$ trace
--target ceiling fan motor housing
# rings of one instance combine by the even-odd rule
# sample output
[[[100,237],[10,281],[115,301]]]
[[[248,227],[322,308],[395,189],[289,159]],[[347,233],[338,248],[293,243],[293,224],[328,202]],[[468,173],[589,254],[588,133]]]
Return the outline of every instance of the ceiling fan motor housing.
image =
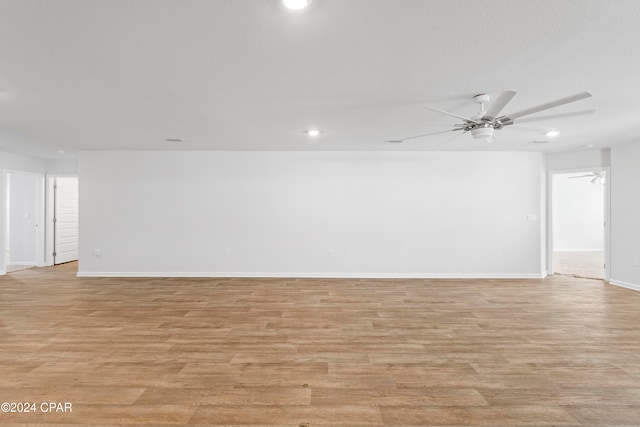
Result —
[[[479,94],[474,97],[475,102],[480,104],[484,104],[489,102],[490,100],[490,96],[487,94]]]

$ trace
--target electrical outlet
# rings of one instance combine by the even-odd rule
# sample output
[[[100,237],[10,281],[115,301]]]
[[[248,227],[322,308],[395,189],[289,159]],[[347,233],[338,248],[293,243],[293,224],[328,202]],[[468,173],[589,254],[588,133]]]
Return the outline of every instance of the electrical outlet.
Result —
[[[632,261],[633,265],[637,267],[640,266],[640,261],[639,257],[635,256],[636,257],[633,257]]]
[[[329,256],[334,257],[335,257],[335,250],[330,250],[329,252]]]
[[[93,255],[96,257],[100,257],[101,255],[101,249],[97,248],[93,249]]]
[[[350,257],[351,255],[351,251],[349,250],[345,250],[345,257]]]
[[[231,255],[231,250],[229,248],[225,248],[224,251],[224,255],[227,257]]]

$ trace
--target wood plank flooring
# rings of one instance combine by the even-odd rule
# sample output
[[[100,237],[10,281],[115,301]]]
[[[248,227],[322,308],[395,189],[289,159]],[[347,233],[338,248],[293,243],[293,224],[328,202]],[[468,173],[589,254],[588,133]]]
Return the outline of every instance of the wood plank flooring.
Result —
[[[36,413],[0,413],[0,424],[27,425],[74,425],[329,426],[562,426],[640,425],[640,293],[592,280],[555,276],[540,280],[165,279],[75,278],[75,263],[62,266],[24,270],[0,277],[0,402],[36,402]],[[73,412],[43,412],[41,402],[70,402]]]

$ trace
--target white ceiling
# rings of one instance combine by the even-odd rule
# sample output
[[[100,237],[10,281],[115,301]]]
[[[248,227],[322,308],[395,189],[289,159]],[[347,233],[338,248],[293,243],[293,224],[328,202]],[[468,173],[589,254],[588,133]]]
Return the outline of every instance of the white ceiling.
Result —
[[[557,152],[582,149],[591,144],[597,148],[639,139],[640,125],[640,0],[317,0],[304,12],[287,11],[275,0],[0,0],[0,150],[57,158],[61,149],[69,156],[79,150],[108,149],[319,150],[535,150]],[[519,92],[503,112],[508,113],[586,90],[594,97],[548,111],[542,115],[597,109],[594,114],[536,122],[537,129],[506,128],[497,132],[494,144],[474,140],[467,134],[442,147],[437,147],[448,135],[423,138],[402,144],[387,144],[385,140],[445,129],[456,121],[425,108],[430,105],[470,117],[478,111],[471,98],[478,93],[496,94],[506,89]],[[543,130],[555,128],[562,133],[549,144],[531,144],[544,139]],[[321,129],[321,135],[313,140],[303,133],[312,126]],[[182,144],[166,142],[165,138],[182,138]]]

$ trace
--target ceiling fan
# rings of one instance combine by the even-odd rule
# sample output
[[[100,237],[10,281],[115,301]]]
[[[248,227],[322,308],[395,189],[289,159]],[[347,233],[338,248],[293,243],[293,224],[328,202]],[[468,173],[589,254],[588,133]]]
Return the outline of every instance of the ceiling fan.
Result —
[[[598,184],[596,183],[604,184],[605,178],[605,172],[606,171],[603,170],[599,171],[594,171],[588,174],[568,177],[569,179],[582,178],[593,178],[589,181],[593,184]]]
[[[480,111],[476,116],[470,117],[463,116],[436,108],[430,107],[433,111],[459,119],[461,123],[455,124],[452,129],[443,131],[412,136],[399,139],[390,139],[385,142],[392,143],[402,143],[408,140],[439,134],[451,132],[460,132],[453,138],[440,144],[442,145],[451,141],[462,134],[470,133],[474,139],[484,139],[490,142],[493,138],[494,131],[502,129],[506,126],[514,125],[515,121],[532,114],[584,99],[593,96],[587,91],[582,92],[512,113],[499,115],[504,108],[516,94],[516,92],[508,90],[500,93],[492,103],[488,94],[479,94],[473,98],[476,103],[480,104]],[[528,118],[521,121],[547,120],[553,118],[567,117],[592,113],[596,110],[589,110],[573,113],[567,113],[550,116]]]

